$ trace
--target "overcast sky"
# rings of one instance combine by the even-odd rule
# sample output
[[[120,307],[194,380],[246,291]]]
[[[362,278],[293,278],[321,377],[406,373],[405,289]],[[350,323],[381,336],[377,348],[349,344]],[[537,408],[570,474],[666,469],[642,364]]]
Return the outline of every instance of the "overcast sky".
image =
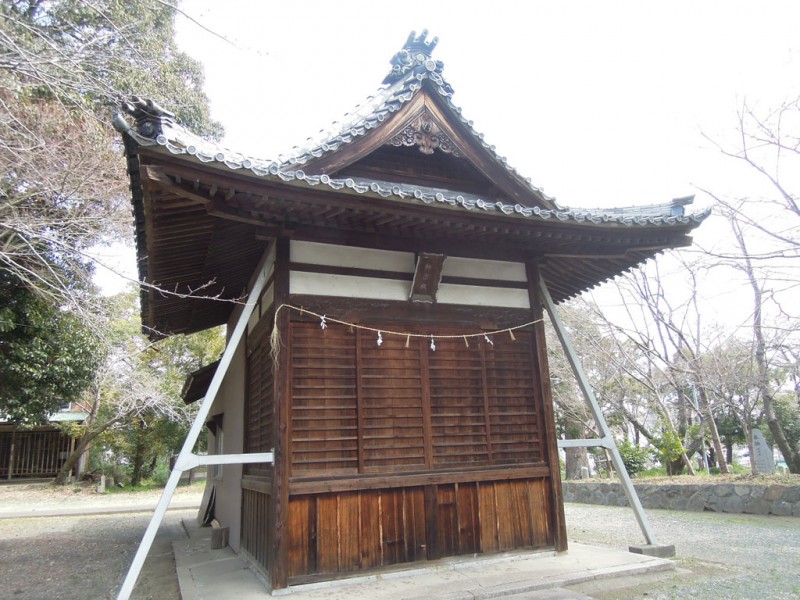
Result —
[[[467,2],[424,2],[328,1],[298,2],[185,0],[183,9],[213,34],[179,17],[179,39],[183,49],[204,63],[213,116],[227,128],[226,146],[259,157],[270,157],[297,144],[340,117],[377,89],[389,68],[389,59],[401,48],[409,32],[426,28],[440,40],[433,56],[445,63],[444,75],[455,89],[454,102],[511,164],[565,206],[613,206],[656,203],[697,192],[697,187],[726,193],[731,186],[731,169],[703,136],[735,145],[736,111],[743,100],[768,107],[798,90],[800,59],[800,2]]]
[[[516,2],[422,1],[389,2],[344,0],[289,2],[245,0],[184,0],[181,7],[192,18],[177,17],[180,46],[204,65],[213,118],[221,121],[227,131],[224,146],[260,158],[272,158],[337,120],[377,90],[390,67],[389,59],[401,48],[410,31],[426,29],[440,41],[432,56],[444,62],[444,75],[455,90],[454,101],[502,157],[564,207],[609,207],[658,203],[695,193],[697,210],[712,203],[701,188],[720,194],[747,195],[754,178],[736,163],[722,157],[713,143],[735,149],[737,112],[744,101],[763,111],[800,92],[800,2]],[[711,219],[699,229],[695,239],[708,248],[722,235]],[[712,300],[731,303],[736,287],[717,286]]]

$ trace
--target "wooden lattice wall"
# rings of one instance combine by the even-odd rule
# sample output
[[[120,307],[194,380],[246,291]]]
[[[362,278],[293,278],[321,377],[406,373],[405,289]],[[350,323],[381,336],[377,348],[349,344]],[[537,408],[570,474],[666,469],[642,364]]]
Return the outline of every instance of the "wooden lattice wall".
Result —
[[[0,478],[6,479],[23,478],[45,478],[54,477],[65,461],[73,446],[73,440],[58,430],[33,430],[31,431],[0,431]]]

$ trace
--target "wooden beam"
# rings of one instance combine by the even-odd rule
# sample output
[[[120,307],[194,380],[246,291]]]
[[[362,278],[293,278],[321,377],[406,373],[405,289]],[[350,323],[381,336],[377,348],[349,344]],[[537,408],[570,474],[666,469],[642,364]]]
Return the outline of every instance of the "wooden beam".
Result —
[[[557,442],[553,401],[543,319],[543,306],[538,284],[540,277],[538,263],[530,262],[526,266],[532,317],[535,321],[533,338],[535,363],[533,367],[537,382],[541,409],[540,413],[544,422],[544,446],[546,453],[546,460],[551,470],[550,489],[554,543],[556,551],[565,551],[567,547],[567,535]]]
[[[142,169],[143,180],[150,181],[152,185],[160,189],[204,206],[209,215],[233,221],[259,226],[264,226],[264,220],[236,213],[229,208],[221,201],[204,195],[199,192],[199,180],[195,179],[190,189],[173,181],[161,168],[151,165],[144,165]]]
[[[284,310],[278,313],[274,326],[278,329],[281,346],[277,364],[273,365],[274,370],[273,435],[274,445],[273,488],[270,500],[270,511],[273,536],[268,561],[269,583],[272,590],[285,588],[288,584],[289,502],[289,488],[288,484],[290,424],[289,406],[290,392],[290,332],[289,323],[290,311]],[[274,305],[276,309],[289,301],[289,282],[290,240],[286,237],[279,237],[276,242],[276,255],[274,271]]]

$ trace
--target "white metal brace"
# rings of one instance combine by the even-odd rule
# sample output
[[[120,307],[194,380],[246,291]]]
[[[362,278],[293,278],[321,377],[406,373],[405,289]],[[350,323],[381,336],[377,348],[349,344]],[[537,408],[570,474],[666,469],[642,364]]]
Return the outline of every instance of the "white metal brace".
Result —
[[[558,446],[563,448],[570,447],[604,447],[609,451],[612,463],[619,477],[628,501],[634,512],[641,530],[648,544],[653,545],[657,544],[647,516],[625,467],[616,444],[578,357],[574,350],[571,340],[558,314],[543,278],[540,275],[539,286],[546,309],[585,399],[603,437],[593,440],[559,440]]]
[[[229,339],[222,357],[177,459],[170,476],[117,597],[118,600],[128,600],[140,573],[151,546],[183,471],[202,464],[222,464],[273,463],[273,452],[247,454],[199,456],[192,453],[194,447],[237,348],[244,335],[250,318],[268,278],[269,261],[263,260],[259,274],[249,294],[248,299]]]

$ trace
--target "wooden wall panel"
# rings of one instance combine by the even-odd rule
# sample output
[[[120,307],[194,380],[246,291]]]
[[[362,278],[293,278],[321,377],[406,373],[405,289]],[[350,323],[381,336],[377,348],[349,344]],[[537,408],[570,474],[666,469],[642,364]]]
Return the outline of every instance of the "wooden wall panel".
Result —
[[[403,509],[405,536],[405,555],[407,561],[418,561],[427,559],[427,544],[424,497],[423,488],[419,487],[403,488]]]
[[[482,339],[438,339],[433,351],[429,339],[383,334],[379,345],[377,332],[336,326],[322,329],[318,321],[298,320],[290,324],[288,360],[291,368],[289,387],[290,490],[288,523],[288,572],[293,584],[329,578],[331,574],[353,572],[442,557],[553,546],[552,504],[540,438],[542,415],[533,367],[531,332],[492,336],[492,343]]]
[[[493,337],[493,348],[486,350],[486,372],[490,411],[491,449],[494,464],[516,464],[542,461],[540,434],[532,369],[531,341],[529,332],[517,332],[515,341],[505,335]]]
[[[513,509],[514,520],[512,520],[514,543],[515,548],[533,547],[533,536],[531,520],[529,492],[528,487],[528,481],[522,480],[508,482]]]
[[[292,497],[288,507],[287,532],[288,538],[287,575],[290,577],[317,572],[316,519],[316,498],[312,496]]]
[[[337,496],[333,494],[323,494],[312,498],[312,502],[316,499],[317,528],[317,545],[316,549],[317,557],[316,563],[318,571],[322,573],[332,573],[340,571],[339,558],[340,551],[339,544],[340,540],[339,505]]]
[[[269,525],[269,494],[262,493],[248,489],[242,489],[242,496],[241,547],[252,559],[256,566],[266,571],[268,564],[268,551],[271,540],[271,529]]]
[[[500,550],[497,507],[497,502],[494,482],[479,483],[477,492],[478,498],[480,529],[480,542],[479,551],[488,554],[495,553]]]
[[[550,488],[552,484],[548,481],[533,480],[529,482],[530,506],[530,512],[532,520],[534,540],[533,541],[534,546],[549,546],[554,544],[554,529],[552,525],[553,516],[552,513]]]
[[[438,526],[438,536],[440,556],[455,556],[460,554],[458,544],[458,513],[457,509],[455,484],[450,485],[438,485],[438,512],[437,516]]]
[[[483,365],[480,346],[474,339],[469,347],[462,339],[443,339],[438,342],[436,351],[428,354],[433,457],[433,466],[482,465],[489,463],[484,388]]]
[[[290,500],[289,537],[289,573],[295,584],[335,573],[346,573],[444,557],[552,546],[547,479],[538,478],[506,481],[473,482],[372,490],[293,496]]]
[[[247,336],[246,388],[244,422],[244,453],[267,452],[273,450],[274,382],[274,373],[270,356],[268,321],[261,321]],[[252,463],[243,465],[243,474],[258,477],[267,477],[271,471],[271,465],[259,463]]]
[[[514,505],[510,487],[507,482],[494,482],[495,494],[495,509],[497,514],[498,532],[498,551],[508,551],[516,548],[514,534]]]
[[[356,383],[355,337],[343,328],[321,329],[317,323],[293,323],[291,329],[290,358],[292,367],[291,380],[291,474],[324,474],[358,472],[358,425]]]
[[[456,504],[458,516],[458,555],[473,554],[480,552],[480,539],[481,531],[479,513],[479,503],[476,483],[467,483],[463,484],[455,484],[457,500]]]
[[[338,501],[338,514],[339,528],[338,565],[339,571],[345,572],[358,570],[362,568],[361,525],[361,505],[359,492],[345,492],[335,496]]]
[[[374,333],[366,331],[358,331],[362,338],[360,349],[360,379],[359,386],[363,416],[362,447],[364,472],[420,469],[426,466],[423,406],[422,345],[419,339],[412,339],[406,348],[406,340],[398,336],[384,336],[379,347]]]
[[[389,565],[406,562],[406,546],[405,531],[403,519],[404,514],[403,507],[403,489],[393,489],[380,491],[380,517],[382,552],[382,565]]]
[[[518,332],[515,339],[505,335],[495,335],[491,343],[476,337],[468,344],[462,339],[439,339],[435,351],[429,348],[429,339],[384,334],[379,345],[376,331],[358,330],[351,332],[335,325],[323,330],[317,322],[294,322],[291,327],[291,477],[403,472],[496,465],[542,464],[541,413],[537,400],[530,333]]]
[[[360,524],[361,568],[366,569],[380,566],[382,562],[382,549],[380,519],[380,498],[381,494],[379,490],[359,492],[359,499],[361,515]]]

